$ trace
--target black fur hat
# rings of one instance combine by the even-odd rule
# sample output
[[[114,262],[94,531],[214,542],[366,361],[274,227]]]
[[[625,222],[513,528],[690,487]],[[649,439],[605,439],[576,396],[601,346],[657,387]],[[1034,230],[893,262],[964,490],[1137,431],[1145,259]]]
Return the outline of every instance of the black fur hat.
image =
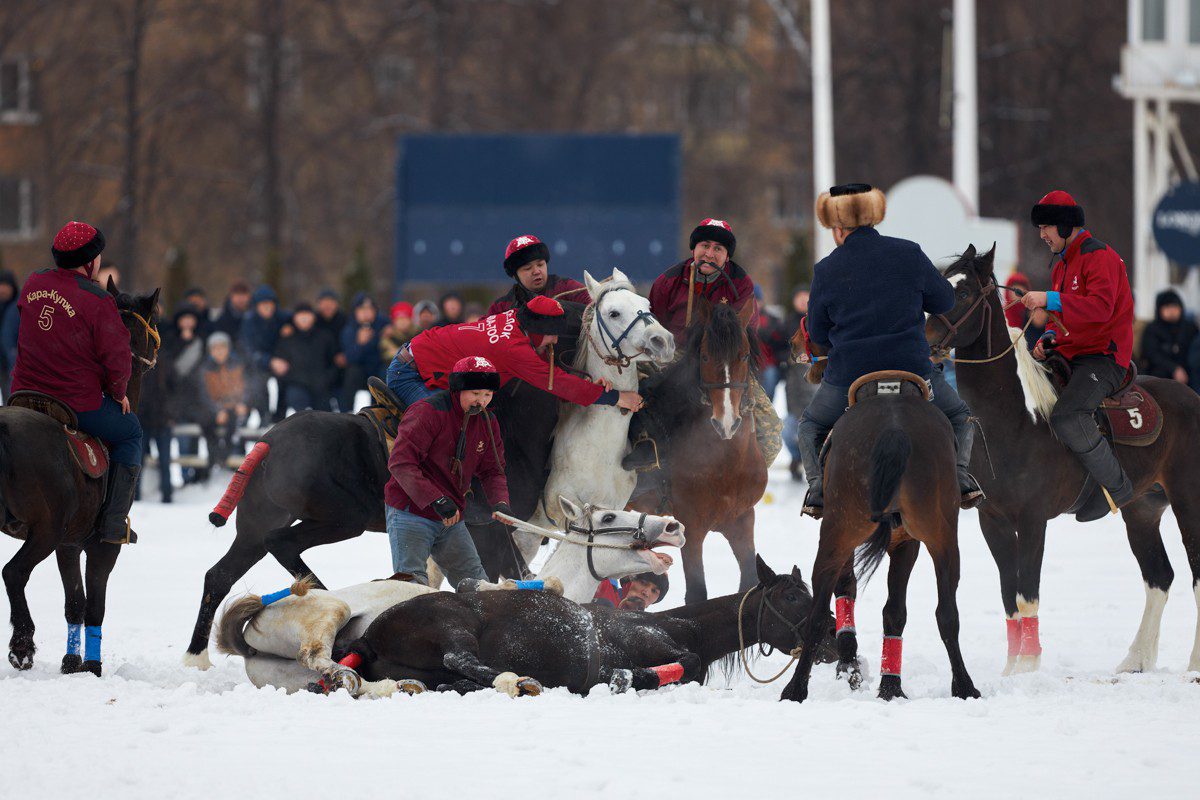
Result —
[[[538,295],[516,310],[516,319],[525,335],[555,335],[566,338],[579,336],[582,325],[583,304],[557,301],[543,295]]]
[[[448,380],[449,387],[452,392],[459,392],[473,390],[483,390],[498,391],[500,387],[500,378],[497,368],[486,358],[479,356],[473,356],[460,359],[456,362]]]

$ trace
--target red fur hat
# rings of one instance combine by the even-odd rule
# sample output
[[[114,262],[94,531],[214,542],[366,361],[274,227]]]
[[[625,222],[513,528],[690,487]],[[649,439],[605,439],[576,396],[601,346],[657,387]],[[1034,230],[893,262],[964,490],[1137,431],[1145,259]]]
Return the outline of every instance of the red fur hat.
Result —
[[[508,244],[505,253],[504,268],[509,277],[515,277],[517,270],[521,267],[533,261],[540,259],[549,262],[550,258],[549,248],[534,235],[523,235],[515,238]]]
[[[1047,225],[1053,225],[1063,228],[1084,227],[1084,212],[1071,195],[1061,190],[1054,190],[1045,195],[1033,208],[1031,212],[1031,221],[1034,226]]]
[[[459,392],[469,390],[485,390],[498,391],[500,387],[500,378],[498,370],[490,360],[481,356],[469,356],[458,360],[455,364],[448,380],[450,391]]]

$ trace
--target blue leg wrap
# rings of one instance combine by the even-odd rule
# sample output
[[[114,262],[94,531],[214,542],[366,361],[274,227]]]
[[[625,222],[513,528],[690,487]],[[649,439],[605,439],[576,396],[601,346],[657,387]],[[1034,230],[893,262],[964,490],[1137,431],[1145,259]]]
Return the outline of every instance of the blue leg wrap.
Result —
[[[82,624],[68,624],[67,640],[66,651],[67,655],[79,655],[81,642],[82,628]]]
[[[286,588],[281,590],[262,596],[261,600],[264,607],[268,606],[273,603],[283,599],[291,595],[292,593],[290,588]]]
[[[544,590],[544,580],[519,580],[515,582],[518,590],[529,590],[540,591]]]
[[[84,661],[101,661],[101,643],[102,637],[101,626],[85,626],[85,650]]]

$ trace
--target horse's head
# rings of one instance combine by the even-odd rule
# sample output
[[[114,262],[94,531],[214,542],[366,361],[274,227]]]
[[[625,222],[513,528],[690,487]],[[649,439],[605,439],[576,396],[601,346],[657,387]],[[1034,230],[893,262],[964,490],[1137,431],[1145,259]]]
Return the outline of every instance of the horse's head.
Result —
[[[614,269],[611,277],[604,282],[594,280],[585,270],[585,284],[593,303],[591,326],[587,333],[599,354],[608,359],[629,363],[652,361],[660,365],[669,363],[674,359],[675,345],[673,335],[651,314],[649,301],[637,293],[629,279],[618,269]]]
[[[123,323],[130,333],[131,351],[135,361],[135,371],[144,372],[155,367],[161,340],[156,324],[156,320],[160,289],[156,289],[152,294],[143,296],[121,293],[110,275],[106,289],[114,298]]]
[[[711,424],[721,438],[728,440],[735,436],[742,425],[743,415],[743,401],[748,391],[751,378],[752,356],[751,342],[747,330],[755,310],[754,303],[746,303],[737,313],[726,303],[710,304],[702,299],[697,305],[698,313],[688,340],[698,353],[702,400],[711,406]]]
[[[944,356],[951,349],[965,347],[972,344],[988,333],[987,324],[993,311],[990,304],[998,301],[994,271],[995,246],[984,254],[977,254],[975,247],[971,245],[944,273],[954,288],[955,305],[948,313],[929,316],[926,322],[926,336],[935,355]]]
[[[828,349],[811,341],[808,335],[806,317],[805,317],[790,341],[792,358],[795,363],[809,365],[805,377],[807,381],[813,384],[818,384],[822,382],[824,372],[828,364]]]
[[[813,607],[813,599],[798,567],[794,566],[789,574],[777,575],[760,556],[756,556],[756,565],[759,584],[755,593],[758,597],[750,597],[743,611],[743,625],[756,625],[759,641],[784,652],[790,651],[802,643],[803,631]],[[834,636],[831,628],[819,643],[815,661],[822,663],[836,661],[838,657]]]
[[[671,556],[652,549],[660,546],[681,547],[685,544],[684,526],[672,517],[652,515],[631,511],[595,508],[588,503],[581,507],[561,495],[559,502],[567,521],[566,532],[572,539],[618,546],[591,548],[589,566],[602,579],[623,577],[649,571],[659,574],[665,574],[673,563]]]

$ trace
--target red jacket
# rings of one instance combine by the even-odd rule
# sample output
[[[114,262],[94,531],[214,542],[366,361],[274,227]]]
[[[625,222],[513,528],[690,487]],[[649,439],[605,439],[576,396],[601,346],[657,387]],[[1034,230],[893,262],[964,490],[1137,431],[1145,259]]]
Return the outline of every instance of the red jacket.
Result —
[[[493,505],[509,501],[505,475],[504,452],[499,428],[493,414],[468,416],[461,474],[455,475],[452,470],[452,463],[463,427],[464,414],[459,404],[457,394],[446,391],[417,402],[405,411],[387,464],[391,476],[385,487],[385,501],[387,505],[436,521],[442,518],[430,507],[433,502],[444,496],[452,499],[460,512],[465,508],[465,493],[476,475],[480,478],[488,500]]]
[[[672,333],[680,346],[685,340],[689,275],[694,261],[690,258],[669,269],[657,278],[652,287],[649,298],[652,312],[658,321]],[[712,304],[726,299],[738,311],[747,302],[754,302],[754,286],[752,281],[741,267],[731,260],[726,263],[724,269],[730,281],[718,277],[708,285],[697,280],[694,284],[694,291],[697,297],[706,297]],[[751,324],[751,328],[757,330],[757,313]]]
[[[554,373],[553,389],[549,388],[550,365],[538,355],[533,344],[517,323],[514,310],[502,314],[485,317],[477,322],[427,329],[414,338],[410,345],[417,369],[428,387],[440,389],[448,388],[448,376],[457,360],[470,356],[481,356],[491,360],[499,372],[502,385],[515,377],[567,401],[586,406],[597,402],[605,392],[601,386],[558,369]],[[615,402],[615,391],[606,401]]]
[[[13,370],[12,391],[33,390],[53,396],[77,412],[93,411],[101,406],[103,392],[118,402],[124,398],[131,371],[130,333],[123,323],[113,297],[95,282],[76,272],[53,268],[39,271],[29,277],[17,298],[20,315],[17,359]]]
[[[592,602],[602,604],[609,605],[614,608],[618,607],[623,597],[624,591],[618,583],[610,579],[600,581],[599,585],[593,597]]]
[[[1050,319],[1046,331],[1055,331],[1059,353],[1069,360],[1078,356],[1092,354],[1111,354],[1119,365],[1127,367],[1131,360],[1133,340],[1133,301],[1125,263],[1112,248],[1082,230],[1053,266],[1051,277],[1051,293],[1048,304],[1052,311],[1059,307],[1065,332]]]
[[[549,275],[545,289],[539,294],[563,301],[577,302],[586,305],[592,301],[584,285],[574,280],[554,275]],[[486,312],[487,316],[499,314],[514,308],[520,303],[526,302],[535,295],[517,284],[503,296],[494,301]]]

